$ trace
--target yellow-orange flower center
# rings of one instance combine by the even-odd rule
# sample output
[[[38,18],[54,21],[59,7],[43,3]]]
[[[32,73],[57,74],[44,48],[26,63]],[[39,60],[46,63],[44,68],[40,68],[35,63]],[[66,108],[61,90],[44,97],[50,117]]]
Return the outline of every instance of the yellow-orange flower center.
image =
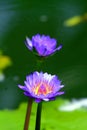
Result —
[[[44,95],[44,96],[52,92],[53,91],[53,87],[46,83],[46,82],[42,82],[38,84],[33,87],[32,86],[32,90],[34,94],[39,96],[40,95]]]

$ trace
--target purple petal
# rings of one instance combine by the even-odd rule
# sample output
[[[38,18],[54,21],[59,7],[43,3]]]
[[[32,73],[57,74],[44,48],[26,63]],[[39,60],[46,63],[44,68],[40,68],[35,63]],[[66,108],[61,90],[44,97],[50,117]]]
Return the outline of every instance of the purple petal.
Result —
[[[61,44],[55,49],[58,50],[62,49],[63,45]]]
[[[24,81],[26,88],[27,91],[30,92],[31,92],[31,85],[28,83],[30,82]]]
[[[26,36],[25,44],[29,50],[32,50],[33,49],[33,45],[31,40],[27,37]]]
[[[58,93],[54,94],[55,96],[64,94],[64,92],[56,92]]]
[[[25,91],[29,90],[27,89],[26,86],[18,85],[19,88]]]
[[[51,97],[53,98],[49,98],[49,100],[55,100],[55,97]]]
[[[29,86],[33,86],[33,75],[31,74],[27,76],[26,77],[26,81],[31,85]]]
[[[33,97],[32,96],[30,93],[26,92],[24,92],[24,96],[25,95],[29,97]]]
[[[36,98],[35,101],[36,102],[38,103],[41,102],[41,99]]]
[[[63,88],[64,86],[65,85],[60,85],[60,88]]]
[[[40,56],[44,56],[46,49],[43,45],[39,46],[36,46],[36,49]]]

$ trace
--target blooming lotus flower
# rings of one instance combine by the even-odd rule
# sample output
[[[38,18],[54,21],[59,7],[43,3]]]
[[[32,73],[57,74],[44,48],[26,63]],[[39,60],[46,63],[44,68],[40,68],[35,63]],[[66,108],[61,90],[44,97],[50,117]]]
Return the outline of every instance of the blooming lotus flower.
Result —
[[[65,93],[60,91],[60,89],[65,85],[61,85],[61,82],[56,75],[52,75],[47,73],[40,72],[40,73],[36,71],[35,72],[27,76],[26,77],[26,81],[24,81],[25,86],[24,84],[24,86],[20,85],[17,86],[22,89],[23,91],[24,89],[24,94],[29,97],[34,98],[36,102],[41,102],[43,100],[45,101],[54,100],[56,96],[58,96],[63,94]]]
[[[37,52],[39,56],[43,56],[43,57],[51,55],[57,51],[59,51],[62,47],[62,45],[60,45],[56,48],[57,43],[56,40],[57,39],[51,38],[49,37],[51,36],[47,36],[38,34],[34,36],[33,36],[31,40],[27,37],[26,36],[26,40],[25,43],[29,50],[32,51],[33,51],[33,49]]]

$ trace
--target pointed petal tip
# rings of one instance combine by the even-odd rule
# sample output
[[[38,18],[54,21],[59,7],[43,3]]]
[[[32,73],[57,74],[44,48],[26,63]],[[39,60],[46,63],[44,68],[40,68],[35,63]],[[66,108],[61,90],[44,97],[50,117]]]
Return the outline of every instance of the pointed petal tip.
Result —
[[[58,95],[61,95],[65,93],[63,90],[62,92],[58,92]]]
[[[31,40],[27,37],[26,38],[24,42],[28,49],[31,50],[33,49],[33,45]]]
[[[22,85],[18,85],[19,88],[23,88],[23,86]]]
[[[62,88],[65,86],[63,85],[59,86]]]
[[[61,44],[60,44],[57,49],[58,50],[62,49],[63,45]]]

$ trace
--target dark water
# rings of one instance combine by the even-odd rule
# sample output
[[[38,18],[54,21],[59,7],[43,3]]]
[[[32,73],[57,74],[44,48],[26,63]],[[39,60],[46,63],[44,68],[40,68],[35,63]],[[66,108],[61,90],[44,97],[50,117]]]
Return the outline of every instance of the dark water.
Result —
[[[49,73],[53,74],[57,74],[62,81],[65,86],[64,91],[65,89],[66,94],[62,97],[67,98],[78,98],[87,97],[87,21],[85,21],[75,26],[71,27],[65,27],[63,23],[67,19],[76,15],[83,15],[87,10],[87,1],[85,0],[79,0],[81,1],[75,0],[71,1],[69,0],[63,1],[59,0],[49,1],[51,0],[38,1],[32,0],[34,1],[24,0],[26,1],[20,0],[0,0],[0,50],[2,50],[4,55],[8,55],[11,59],[13,64],[12,65],[12,66],[4,70],[4,72],[5,78],[3,82],[0,82],[0,109],[5,108],[14,108],[18,106],[20,102],[24,101],[28,100],[27,99],[23,94],[21,90],[16,86],[19,84],[23,84],[26,75],[35,70],[34,65],[35,67],[35,56],[29,51],[28,50],[24,44],[25,37],[28,36],[31,38],[34,35],[38,33],[43,34],[49,35],[52,37],[56,38],[58,42],[58,44],[62,43],[64,48],[53,56],[47,59],[42,70]]]

